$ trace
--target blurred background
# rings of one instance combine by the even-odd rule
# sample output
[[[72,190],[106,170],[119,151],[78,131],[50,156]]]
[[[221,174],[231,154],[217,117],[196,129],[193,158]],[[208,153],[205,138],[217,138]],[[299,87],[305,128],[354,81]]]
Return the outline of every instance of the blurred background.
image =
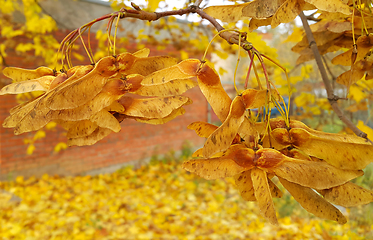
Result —
[[[235,188],[233,179],[206,181],[181,169],[181,161],[191,157],[193,151],[202,146],[205,140],[185,127],[194,121],[202,121],[221,124],[197,87],[185,93],[194,103],[185,107],[187,113],[163,125],[149,125],[133,121],[123,121],[121,132],[111,134],[93,146],[67,147],[65,131],[55,123],[50,123],[41,131],[14,136],[13,129],[0,128],[1,157],[0,164],[0,238],[5,239],[251,239],[373,239],[373,204],[352,209],[341,209],[350,221],[342,226],[330,221],[319,220],[305,211],[286,193],[282,199],[274,200],[281,226],[272,226],[261,218],[255,203],[244,202]],[[130,1],[70,0],[30,0],[14,1],[0,0],[0,70],[9,66],[32,69],[42,66],[55,67],[59,44],[69,32],[97,18],[130,5]],[[316,129],[334,133],[343,132],[351,133],[331,110],[317,67],[312,61],[299,63],[297,54],[289,50],[303,38],[298,20],[273,29],[264,26],[250,33],[247,22],[241,21],[236,24],[223,24],[227,28],[238,27],[249,33],[247,37],[259,51],[288,69],[292,94],[290,95],[284,72],[268,61],[264,61],[270,77],[287,103],[291,103],[290,113],[293,117]],[[212,27],[198,17],[191,15],[165,18],[152,23],[133,19],[121,19],[119,23],[117,52],[132,52],[149,47],[151,56],[166,55],[182,60],[189,58],[201,58],[216,32]],[[246,54],[238,52],[238,48],[217,38],[209,49],[208,57],[220,75],[223,86],[232,97],[236,93],[233,84],[238,53],[241,58],[237,68],[236,81],[241,90],[247,78],[250,87],[258,86],[253,73],[246,78],[250,61]],[[342,104],[348,116],[369,134],[373,134],[371,115],[372,92],[365,90],[358,84],[350,89],[350,99]],[[106,29],[107,20],[93,25],[90,33],[84,32],[83,39],[89,41],[96,60],[108,54]],[[0,96],[0,124],[9,114],[9,110],[18,104],[36,97],[39,93]],[[149,1],[132,1],[147,11],[165,11],[190,5],[189,1]],[[81,43],[77,42],[72,53],[73,65],[91,64]],[[324,58],[332,79],[347,70],[339,66],[334,66],[329,62],[338,52],[328,54]],[[362,186],[372,190],[373,168],[371,163],[365,171],[365,176],[355,181]],[[347,96],[346,88],[332,81],[338,96]],[[202,7],[217,4],[235,4],[227,1],[203,1]],[[0,88],[12,81],[0,74]],[[259,71],[259,77],[264,78],[264,71]],[[273,115],[279,114],[274,107]]]

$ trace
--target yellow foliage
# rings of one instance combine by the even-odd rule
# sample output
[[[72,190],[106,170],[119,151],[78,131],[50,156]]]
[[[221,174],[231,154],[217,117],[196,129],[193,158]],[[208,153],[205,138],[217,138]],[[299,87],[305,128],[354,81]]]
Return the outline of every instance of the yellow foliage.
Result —
[[[350,8],[342,1],[338,0],[330,0],[326,1],[322,0],[304,0],[307,2],[313,5],[320,10],[331,12],[337,12],[349,15],[351,12]]]
[[[313,66],[310,64],[306,64],[302,66],[301,71],[301,76],[303,76],[305,78],[310,78],[310,73],[314,72]]]
[[[315,102],[315,95],[308,93],[302,92],[304,93],[302,93],[294,99],[294,103],[299,107],[304,107]]]
[[[218,55],[221,59],[227,59],[229,55],[228,53],[223,51],[215,50],[214,53]]]
[[[373,129],[366,125],[365,125],[363,121],[359,120],[357,126],[359,129],[367,134],[369,139],[372,141],[373,141]]]
[[[53,121],[50,122],[44,127],[49,130],[54,129],[57,125],[57,123]]]
[[[298,42],[302,40],[303,30],[303,29],[298,27],[294,27],[293,30],[292,34],[289,36],[288,37],[284,42],[283,40],[283,43],[290,42]]]
[[[43,139],[42,138],[46,137],[46,135],[45,131],[41,130],[37,131],[33,138],[34,142],[35,141],[39,139]]]
[[[362,100],[366,99],[367,95],[367,93],[366,92],[361,90],[361,87],[355,84],[353,85],[351,85],[349,91],[349,98],[352,98],[356,103],[360,103]]]
[[[225,75],[223,74],[227,73],[229,72],[225,69],[221,67],[220,67],[218,71],[220,76]]]
[[[164,0],[147,0],[148,4],[148,6],[149,10],[154,12],[158,7],[159,3]]]
[[[275,14],[273,16],[271,23],[271,27],[273,28],[277,27],[280,23],[287,23],[291,21],[302,11],[305,4],[305,2],[304,1],[292,0],[286,0],[277,10]]]
[[[285,217],[278,217],[279,226],[273,226],[258,216],[259,210],[255,203],[242,201],[234,185],[234,179],[207,181],[193,176],[182,170],[176,162],[163,163],[157,162],[134,170],[130,166],[113,173],[90,176],[62,177],[44,175],[41,179],[20,177],[15,181],[0,182],[0,215],[0,239],[25,239],[36,235],[38,239],[131,239],[267,239],[319,239],[321,235],[340,240],[342,236],[359,240],[368,239],[372,226],[353,220],[341,226],[330,221],[323,221],[295,212]],[[19,197],[22,201],[9,201],[13,196]],[[292,207],[283,205],[285,211]],[[291,197],[286,193],[286,197]]]
[[[230,5],[218,6],[212,6],[204,9],[205,12],[215,18],[219,19],[224,22],[236,22],[245,18],[242,12],[245,7],[251,3],[245,3],[243,4]]]
[[[14,1],[5,0],[1,0],[0,3],[1,6],[0,11],[4,14],[9,14],[13,12],[18,6],[17,5]]]
[[[180,51],[181,57],[181,59],[184,60],[189,58],[189,56],[187,52],[183,50]]]
[[[162,40],[162,44],[171,44],[174,39],[180,40],[178,47],[182,61],[178,64],[175,58],[164,56],[148,57],[149,49],[143,49],[133,54],[125,53],[117,55],[120,48],[106,56],[102,51],[93,55],[101,60],[91,65],[71,67],[69,61],[58,75],[55,69],[43,68],[28,70],[9,67],[4,70],[4,74],[16,82],[1,89],[0,94],[22,94],[16,98],[36,96],[35,90],[46,92],[33,100],[23,103],[10,110],[10,116],[4,120],[3,126],[15,128],[15,134],[38,130],[32,139],[26,139],[28,155],[35,151],[35,141],[46,136],[41,127],[54,128],[49,122],[55,120],[67,130],[68,143],[58,143],[54,149],[55,153],[70,145],[92,145],[114,131],[119,133],[123,119],[131,119],[148,124],[163,124],[186,112],[183,106],[193,103],[188,97],[179,95],[198,84],[202,93],[222,123],[220,127],[199,123],[189,126],[200,135],[207,138],[205,145],[194,154],[205,159],[192,159],[183,163],[183,168],[207,179],[233,177],[244,200],[256,201],[261,214],[272,224],[282,223],[277,218],[272,198],[282,196],[282,192],[271,179],[276,175],[282,184],[305,209],[319,217],[334,220],[341,224],[347,223],[342,213],[329,203],[334,201],[349,206],[364,204],[373,201],[371,192],[351,185],[349,181],[363,174],[362,169],[372,162],[373,148],[368,142],[355,136],[321,133],[289,118],[284,111],[280,111],[285,120],[269,119],[270,109],[279,99],[278,94],[295,92],[294,84],[311,77],[312,65],[306,65],[302,67],[300,76],[293,76],[287,81],[279,69],[264,68],[277,57],[277,51],[265,43],[260,35],[249,31],[265,25],[277,26],[291,21],[304,10],[315,9],[332,12],[334,16],[339,16],[337,21],[320,21],[311,26],[321,55],[351,46],[351,26],[362,31],[352,31],[352,36],[357,39],[358,50],[352,49],[336,57],[333,62],[351,66],[350,70],[340,75],[336,81],[349,87],[363,77],[368,80],[373,78],[371,49],[373,36],[368,30],[372,28],[373,22],[356,16],[356,22],[333,13],[351,14],[351,8],[345,1],[335,0],[256,0],[242,4],[207,7],[206,13],[229,23],[230,28],[238,27],[250,44],[244,43],[244,47],[253,46],[248,52],[257,56],[255,72],[259,89],[238,90],[235,84],[236,95],[233,101],[222,85],[218,73],[207,60],[190,59],[186,47],[191,45],[203,52],[209,44],[209,35],[198,33],[192,41],[185,41],[191,34],[170,21],[161,18],[154,32],[158,35],[166,23],[169,30],[180,29],[181,35]],[[197,197],[188,193],[179,203],[174,197],[152,208],[156,204],[154,198],[149,198],[138,203],[137,209],[128,203],[109,205],[107,201],[100,206],[108,206],[104,212],[114,212],[96,218],[88,213],[80,214],[64,209],[63,220],[56,222],[56,213],[61,207],[54,209],[50,206],[37,218],[48,221],[35,228],[35,221],[24,223],[20,221],[9,222],[9,213],[0,224],[7,229],[5,239],[25,235],[23,229],[29,227],[40,231],[32,235],[38,238],[42,232],[48,234],[51,228],[45,228],[49,223],[56,224],[58,230],[67,225],[65,230],[78,239],[95,238],[127,238],[135,235],[140,238],[158,238],[163,229],[167,229],[167,236],[188,235],[179,225],[187,221],[185,215],[176,221],[174,211],[185,207],[185,199],[192,200]],[[5,13],[18,9],[24,14],[26,21],[18,30],[0,21],[1,31],[7,41],[0,45],[1,56],[6,56],[5,49],[11,46],[20,53],[33,50],[35,56],[42,56],[48,65],[57,54],[52,50],[59,46],[50,32],[56,29],[56,22],[33,0],[22,0],[22,6],[0,0],[4,7],[1,11]],[[320,106],[326,102],[307,92],[313,87],[309,85],[293,100],[297,106],[314,115],[320,115],[331,107]],[[301,53],[297,65],[314,58],[306,38],[298,28],[286,41],[300,41],[292,50]],[[85,57],[77,53],[69,43],[74,42],[78,32],[98,21],[111,16],[109,26],[113,23],[114,15],[108,15],[89,23],[66,38],[60,48],[62,55],[71,55],[82,61]],[[224,60],[237,49],[237,36],[231,30],[229,41],[221,41],[219,47],[212,46],[214,53]],[[102,175],[88,189],[96,195],[103,193],[118,176],[117,172],[112,178]],[[225,196],[217,196],[213,202],[198,204],[199,213],[221,211]],[[145,29],[140,29],[137,34],[138,48],[143,48],[145,41],[157,42]],[[357,104],[368,97],[368,93],[353,85],[350,94]],[[11,38],[26,33],[34,42],[12,46]],[[100,48],[107,47],[105,42],[109,40],[112,50],[113,35],[110,39],[99,30],[96,35]],[[117,17],[138,16],[145,19],[146,14],[134,5],[132,9]],[[122,184],[133,190],[134,172],[127,171]],[[55,197],[55,201],[65,197],[70,202],[76,186],[72,187]],[[146,0],[148,11],[155,11],[162,0]],[[218,239],[225,231],[233,232],[231,223],[229,230],[217,225],[213,228]],[[141,186],[159,192],[161,186],[149,183],[142,179]],[[33,211],[37,212],[45,206],[37,205],[40,199],[35,195]],[[41,180],[42,188],[54,179],[44,175]],[[73,208],[84,209],[89,203],[78,201]],[[115,225],[103,226],[96,220],[115,221]],[[144,225],[145,220],[138,221],[139,214],[154,221]],[[371,138],[372,130],[359,121],[359,126],[366,130]],[[282,88],[277,89],[268,76],[273,77]],[[237,213],[240,208],[235,205],[226,212]],[[154,214],[163,207],[167,217]],[[254,229],[263,226],[261,222],[251,222]],[[248,238],[241,231],[232,238]],[[247,17],[253,18],[249,22],[246,18],[242,26],[236,22]],[[117,46],[129,40],[129,36],[117,42]],[[197,224],[193,222],[191,232],[197,232]],[[20,185],[28,185],[20,178],[15,182]],[[360,5],[361,9],[355,15],[363,14],[365,5]],[[19,207],[24,213],[27,207],[23,202]],[[313,189],[318,191],[326,197],[322,199]],[[365,195],[361,198],[351,198],[357,194]],[[247,57],[247,52],[240,52],[241,56]],[[261,114],[262,122],[255,123]],[[219,73],[223,74],[226,69],[220,68]],[[207,236],[203,232],[194,236]],[[93,216],[99,207],[96,203]],[[340,191],[345,197],[336,196]],[[45,199],[54,199],[52,194]],[[83,226],[83,217],[88,222]],[[320,229],[316,226],[307,229]],[[170,184],[173,188],[179,184]],[[197,82],[190,78],[197,77]],[[194,190],[199,188],[188,186]]]
[[[54,152],[60,152],[60,151],[65,149],[69,146],[64,142],[59,142],[54,148]]]
[[[34,145],[35,144],[30,144],[27,149],[27,151],[26,151],[28,155],[31,155],[34,151],[36,148]]]

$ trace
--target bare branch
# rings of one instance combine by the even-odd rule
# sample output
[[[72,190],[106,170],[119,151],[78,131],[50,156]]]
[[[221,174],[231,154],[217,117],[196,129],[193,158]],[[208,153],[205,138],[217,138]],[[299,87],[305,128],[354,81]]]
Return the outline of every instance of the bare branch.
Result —
[[[352,130],[356,135],[366,139],[368,141],[373,144],[373,142],[367,138],[367,134],[363,132],[353,124],[351,120],[344,115],[338,104],[338,96],[334,95],[333,89],[329,79],[328,78],[326,70],[323,63],[316,43],[313,34],[307,21],[307,18],[302,11],[299,15],[301,19],[306,33],[310,48],[312,49],[314,56],[322,78],[327,94],[327,98],[332,107],[334,111],[340,119],[340,120],[344,122],[346,126]]]

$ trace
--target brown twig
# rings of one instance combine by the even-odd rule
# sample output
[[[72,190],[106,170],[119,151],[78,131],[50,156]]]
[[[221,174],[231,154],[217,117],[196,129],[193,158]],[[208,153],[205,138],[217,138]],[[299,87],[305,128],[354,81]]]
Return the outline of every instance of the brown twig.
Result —
[[[368,141],[373,144],[373,142],[367,138],[367,134],[363,132],[358,128],[354,125],[350,119],[346,117],[340,108],[337,101],[338,101],[339,97],[335,95],[331,84],[328,78],[326,70],[323,63],[316,43],[313,34],[307,21],[307,18],[302,11],[299,15],[301,19],[306,33],[310,48],[312,49],[314,56],[322,78],[327,94],[327,98],[334,111],[342,122],[344,122],[346,126],[352,130],[356,135],[366,139]]]
[[[322,58],[322,59],[328,72],[329,72],[329,75],[331,76],[333,83],[337,78],[333,73],[330,68],[327,62],[327,61],[323,55]],[[334,90],[334,85],[333,88]]]
[[[144,11],[139,9],[136,5],[132,4],[135,9],[124,9],[120,10],[124,13],[121,18],[128,18],[126,17],[141,19],[139,20],[155,21],[163,17],[178,15],[183,15],[191,13],[195,13],[199,15],[203,19],[205,19],[211,23],[215,28],[219,32],[226,29],[218,23],[216,19],[207,14],[201,9],[196,5],[192,5],[184,9],[152,13]],[[223,32],[218,35],[231,44],[241,45],[245,50],[251,50],[251,43],[244,39],[239,40],[239,34],[235,32]],[[200,3],[200,1],[197,1],[196,4]]]
[[[307,16],[306,15],[307,20],[318,22],[322,20],[317,18],[316,17],[315,19],[314,14],[312,14]]]

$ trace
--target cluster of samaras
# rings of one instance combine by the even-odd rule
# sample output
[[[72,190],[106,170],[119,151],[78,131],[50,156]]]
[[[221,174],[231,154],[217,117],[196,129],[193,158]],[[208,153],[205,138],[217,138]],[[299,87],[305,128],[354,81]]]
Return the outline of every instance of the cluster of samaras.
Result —
[[[367,190],[349,181],[363,175],[363,169],[373,161],[373,145],[364,139],[356,136],[326,133],[314,130],[309,128],[301,122],[292,120],[287,122],[280,118],[272,119],[268,122],[255,123],[246,116],[246,109],[256,108],[264,105],[263,91],[248,89],[232,101],[222,102],[210,102],[218,116],[224,123],[219,127],[203,122],[192,123],[189,128],[195,130],[199,136],[207,138],[204,147],[194,152],[194,157],[201,157],[183,162],[183,168],[206,179],[213,179],[229,177],[234,177],[235,181],[243,199],[250,201],[257,201],[262,215],[273,224],[277,224],[277,220],[272,197],[282,197],[281,190],[270,180],[276,175],[280,182],[301,205],[308,211],[319,217],[336,221],[342,224],[347,220],[340,211],[330,203],[346,207],[361,205],[373,202],[373,191]],[[218,91],[216,98],[224,99],[224,92]]]
[[[115,56],[108,56],[103,58],[94,65],[76,66],[65,72],[56,72],[50,68],[42,67],[35,70],[28,70],[11,67],[4,69],[4,74],[15,81],[1,89],[0,94],[16,94],[35,91],[44,91],[44,94],[33,100],[19,105],[11,109],[9,117],[5,119],[3,126],[7,128],[15,128],[15,134],[19,134],[37,130],[43,127],[50,121],[55,121],[67,129],[68,145],[90,145],[95,143],[111,133],[121,131],[120,122],[127,118],[142,122],[153,124],[162,124],[186,112],[181,106],[192,103],[190,98],[179,95],[198,84],[190,76],[179,79],[173,79],[167,83],[153,84],[151,79],[160,77],[158,71],[173,66],[177,63],[176,59],[165,56],[148,57],[149,49],[144,49],[133,54],[125,53]]]
[[[279,100],[280,96],[271,93],[266,89],[262,90],[248,89],[244,91],[232,101],[223,88],[218,74],[211,65],[196,59],[189,59],[178,63],[171,57],[149,57],[146,49],[132,54],[128,53],[105,57],[93,65],[73,67],[66,72],[56,74],[51,68],[39,68],[35,70],[26,70],[14,68],[6,68],[3,73],[12,78],[15,82],[3,88],[0,94],[13,94],[41,90],[46,92],[34,100],[22,104],[12,109],[9,116],[3,123],[3,127],[15,127],[15,135],[40,129],[53,119],[67,129],[69,145],[88,145],[96,142],[109,134],[120,130],[120,122],[127,118],[151,124],[162,124],[184,113],[183,106],[191,102],[189,98],[180,95],[197,84],[214,111],[223,123],[220,127],[201,122],[192,123],[189,128],[194,129],[199,136],[208,138],[204,146],[193,155],[201,158],[187,161],[182,164],[184,168],[207,179],[234,177],[238,188],[243,198],[248,201],[257,201],[262,214],[273,224],[277,223],[272,197],[281,197],[282,193],[270,178],[277,176],[281,183],[305,209],[319,217],[334,220],[340,223],[347,222],[342,213],[329,202],[347,207],[365,204],[373,201],[373,192],[362,188],[349,181],[364,174],[362,170],[373,160],[373,146],[361,138],[349,135],[330,134],[312,130],[300,122],[280,119],[271,119],[265,123],[256,123],[247,114],[249,109],[266,106],[270,99]],[[197,77],[197,82],[191,79]]]

